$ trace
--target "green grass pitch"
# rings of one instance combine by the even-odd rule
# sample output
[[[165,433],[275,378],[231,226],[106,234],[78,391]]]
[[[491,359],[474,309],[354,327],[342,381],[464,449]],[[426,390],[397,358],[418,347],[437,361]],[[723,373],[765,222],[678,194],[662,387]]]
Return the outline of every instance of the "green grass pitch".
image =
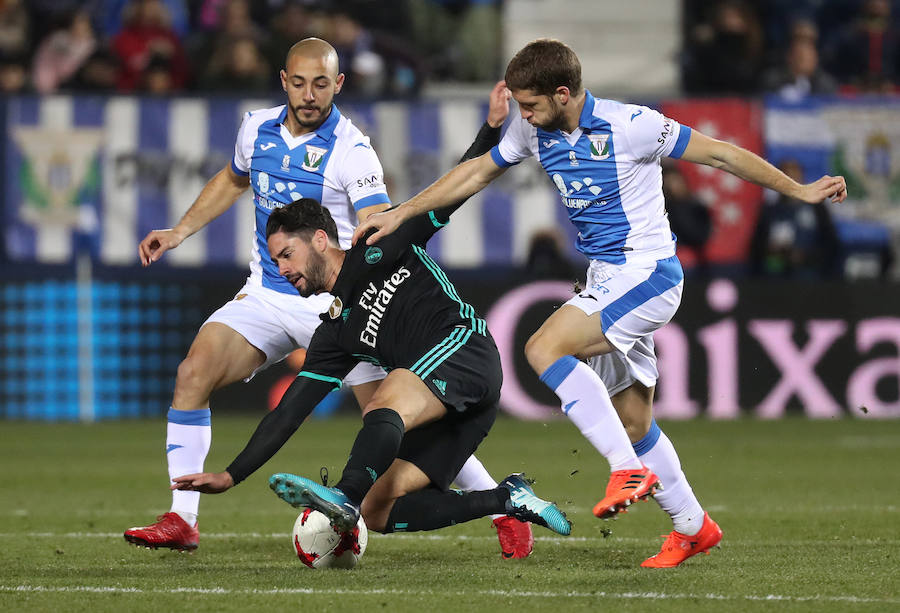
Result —
[[[125,544],[120,532],[131,525],[148,523],[169,507],[163,448],[164,419],[105,423],[90,426],[3,422],[0,450],[0,611],[246,611],[252,607],[280,611],[592,611],[900,611],[900,492],[895,473],[900,463],[900,420],[673,422],[661,424],[676,446],[697,495],[725,531],[722,547],[669,570],[640,569],[640,561],[657,551],[662,535],[670,530],[668,519],[653,501],[635,505],[628,514],[613,522],[600,522],[590,512],[606,483],[607,465],[568,422],[526,423],[500,418],[478,454],[497,479],[522,469],[536,480],[536,493],[559,502],[575,525],[568,539],[536,527],[535,553],[527,560],[503,561],[489,520],[484,519],[432,533],[372,537],[359,567],[352,571],[311,571],[294,558],[288,534],[297,512],[276,498],[265,483],[272,471],[291,471],[315,477],[322,465],[337,477],[358,426],[358,419],[343,417],[307,423],[268,465],[230,493],[202,499],[200,548],[194,554],[139,549]],[[257,419],[213,415],[213,446],[206,468],[220,471],[244,445]]]

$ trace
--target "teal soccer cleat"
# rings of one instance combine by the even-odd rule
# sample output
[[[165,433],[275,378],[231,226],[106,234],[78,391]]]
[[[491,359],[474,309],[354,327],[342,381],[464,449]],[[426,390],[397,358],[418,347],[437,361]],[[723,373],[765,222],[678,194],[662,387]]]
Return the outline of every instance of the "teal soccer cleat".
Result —
[[[526,478],[523,473],[517,473],[509,476],[498,485],[508,490],[510,494],[510,498],[506,505],[506,511],[507,515],[545,527],[561,535],[568,536],[571,532],[571,523],[567,520],[565,515],[554,503],[546,501],[536,496],[530,486],[532,482]]]
[[[295,507],[307,507],[321,512],[327,516],[335,527],[341,532],[346,532],[351,530],[356,526],[360,516],[359,508],[352,503],[340,489],[325,486],[307,478],[287,473],[276,473],[269,478],[269,486],[282,500]]]

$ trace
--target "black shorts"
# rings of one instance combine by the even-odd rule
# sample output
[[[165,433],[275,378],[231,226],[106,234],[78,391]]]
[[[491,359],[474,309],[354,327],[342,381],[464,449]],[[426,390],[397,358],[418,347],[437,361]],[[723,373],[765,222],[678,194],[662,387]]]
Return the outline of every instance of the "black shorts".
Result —
[[[430,349],[409,369],[421,379],[437,398],[443,402],[451,412],[463,412],[475,407],[487,407],[499,401],[502,376],[499,352],[490,334],[477,332],[462,326],[458,326],[444,331],[435,338],[433,343],[429,343]]]
[[[409,369],[419,376],[436,397],[444,402],[449,410],[444,418],[406,433],[397,457],[411,462],[423,471],[438,488],[447,489],[463,466],[492,427],[497,414],[502,378],[499,353],[491,336],[461,327],[449,329],[436,340],[432,348],[421,361],[424,367]]]
[[[397,457],[413,464],[423,471],[437,488],[447,490],[467,460],[473,453],[492,427],[498,411],[497,402],[485,407],[474,407],[462,413],[450,411],[441,419],[406,432]]]

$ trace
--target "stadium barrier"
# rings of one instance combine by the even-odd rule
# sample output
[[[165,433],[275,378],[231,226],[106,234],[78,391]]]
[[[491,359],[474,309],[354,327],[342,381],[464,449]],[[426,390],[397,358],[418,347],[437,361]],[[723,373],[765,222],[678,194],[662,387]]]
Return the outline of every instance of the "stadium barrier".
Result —
[[[746,415],[769,419],[793,415],[820,418],[850,416],[873,418],[900,418],[900,323],[900,286],[895,284],[731,281],[723,279],[706,282],[689,279],[677,318],[655,335],[661,376],[655,409],[658,417],[731,419]],[[2,298],[0,402],[5,418],[56,420],[97,419],[162,415],[168,406],[176,368],[201,322],[243,284],[237,272],[198,278],[161,280],[159,272],[140,283],[138,270],[117,280],[102,275],[91,284],[89,309],[85,314],[77,283],[66,278],[5,281],[0,288]],[[461,271],[451,273],[461,294],[484,315],[501,351],[505,377],[501,403],[506,413],[526,419],[546,419],[558,414],[555,399],[531,371],[524,358],[524,341],[554,309],[572,294],[571,282],[535,281],[520,271],[488,276]],[[212,399],[217,411],[265,411],[269,401],[269,389],[289,371],[281,364],[260,374],[249,384],[237,384]]]

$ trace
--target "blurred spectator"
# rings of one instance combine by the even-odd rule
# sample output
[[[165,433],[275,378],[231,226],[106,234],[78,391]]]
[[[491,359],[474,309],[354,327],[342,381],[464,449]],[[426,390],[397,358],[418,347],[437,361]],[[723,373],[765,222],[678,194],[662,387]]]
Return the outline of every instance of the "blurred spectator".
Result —
[[[94,51],[97,44],[88,13],[84,11],[77,11],[72,16],[67,28],[58,30],[48,35],[40,44],[35,54],[32,67],[34,88],[40,93],[45,94],[55,92],[62,83],[73,77],[80,67]]]
[[[784,196],[780,196],[777,200],[762,207],[750,250],[751,273],[755,275],[790,278],[829,278],[838,274],[840,249],[836,231],[828,207],[823,203],[810,204]],[[793,160],[786,160],[780,166],[781,170],[795,181],[804,182],[803,172],[799,163]]]
[[[784,65],[767,71],[763,78],[763,87],[765,91],[779,94],[782,98],[792,101],[799,101],[810,95],[824,95],[833,94],[837,89],[837,82],[819,66],[819,55],[814,41],[805,36],[794,38],[791,42],[787,52]]]
[[[117,58],[107,47],[101,47],[94,52],[83,64],[69,86],[75,90],[99,93],[115,91],[117,83],[119,70]]]
[[[747,4],[738,0],[724,0],[713,6],[712,19],[696,25],[689,34],[685,52],[685,88],[692,93],[739,94],[750,94],[757,90],[759,75],[763,59],[764,43],[761,29],[756,15]]]
[[[669,222],[672,232],[676,235],[678,245],[691,248],[696,255],[699,269],[705,270],[706,266],[705,247],[712,230],[711,216],[707,206],[694,196],[680,170],[674,165],[670,165],[663,168],[663,190]]]
[[[233,40],[228,48],[219,50],[214,61],[210,63],[200,83],[201,88],[206,91],[227,91],[244,93],[263,92],[268,90],[271,82],[271,71],[255,41],[250,37]]]
[[[25,56],[13,55],[0,55],[0,93],[6,94],[19,93],[26,89],[28,73],[27,60]]]
[[[277,72],[284,67],[287,53],[291,46],[300,40],[309,36],[321,36],[321,24],[322,16],[313,14],[303,6],[295,1],[288,1],[274,16],[271,20],[268,31],[268,41],[264,48],[264,53],[267,64],[273,68],[272,83],[273,89],[280,89],[281,85]]]
[[[95,22],[98,32],[105,37],[112,37],[118,34],[128,23],[131,0],[88,0],[94,9]],[[194,0],[158,0],[164,6],[170,28],[180,37],[184,37],[189,34],[190,26],[188,3]],[[56,0],[47,0],[51,2],[56,2]]]
[[[175,92],[175,86],[173,78],[172,61],[168,56],[161,54],[153,54],[141,74],[140,90],[149,94],[159,96],[169,95]]]
[[[348,77],[343,90],[346,94],[370,97],[387,95],[394,96],[407,96],[417,92],[424,77],[424,69],[414,50],[401,40],[384,33],[369,31],[356,19],[347,13],[339,11],[331,15],[325,37],[337,50],[341,70]]]
[[[440,79],[486,81],[495,79],[501,74],[502,10],[500,0],[406,0],[415,46],[425,55],[430,73]]]
[[[29,14],[22,0],[0,0],[0,55],[7,58],[16,57],[24,57],[31,51],[31,41],[29,36],[30,26]]]
[[[573,281],[578,279],[580,275],[574,264],[565,254],[565,238],[562,232],[557,228],[548,228],[534,232],[530,239],[525,268],[536,279],[556,279]]]
[[[261,47],[265,39],[263,31],[253,21],[250,16],[249,4],[247,0],[225,0],[217,4],[219,11],[218,30],[199,33],[189,42],[190,57],[208,58],[205,66],[200,67],[199,83],[202,88],[209,87],[218,91],[228,90],[237,91],[248,87],[252,91],[264,91],[272,80],[268,65],[262,56]],[[230,85],[220,80],[234,77],[236,81]],[[252,70],[260,70],[259,74],[253,75]]]
[[[187,61],[180,40],[169,24],[169,16],[165,5],[159,0],[131,0],[125,10],[125,26],[112,42],[112,49],[117,54],[120,64],[117,88],[121,91],[133,91],[137,86],[148,83],[143,73],[150,66],[151,58],[154,62],[153,70],[158,72],[164,65],[169,71],[170,91],[182,89],[188,76]],[[159,75],[155,74],[152,82],[159,82]]]
[[[891,2],[887,0],[865,0],[861,5],[860,13],[855,21],[847,28],[838,31],[833,38],[834,42],[827,50],[825,64],[841,83],[862,91],[881,93],[891,91],[898,82],[898,56],[900,52],[900,33],[891,18]]]

